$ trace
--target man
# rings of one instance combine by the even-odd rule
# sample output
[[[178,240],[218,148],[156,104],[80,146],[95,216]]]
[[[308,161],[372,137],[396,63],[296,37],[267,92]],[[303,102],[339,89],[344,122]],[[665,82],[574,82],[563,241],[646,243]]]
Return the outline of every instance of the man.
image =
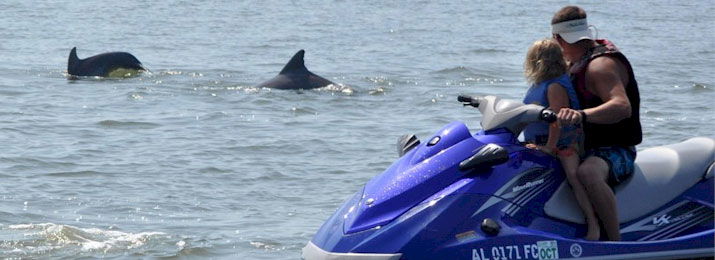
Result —
[[[572,81],[583,110],[562,109],[557,116],[562,124],[583,124],[585,137],[584,144],[586,155],[577,172],[578,179],[585,187],[596,214],[601,221],[609,239],[615,241],[620,240],[619,222],[614,192],[609,185],[616,185],[630,177],[633,173],[636,151],[634,146],[640,143],[642,139],[641,125],[639,119],[639,105],[640,101],[638,87],[630,64],[626,58],[613,44],[606,40],[595,40],[591,34],[584,10],[576,6],[565,6],[555,14],[551,23],[553,36],[563,50],[564,56],[569,62]]]

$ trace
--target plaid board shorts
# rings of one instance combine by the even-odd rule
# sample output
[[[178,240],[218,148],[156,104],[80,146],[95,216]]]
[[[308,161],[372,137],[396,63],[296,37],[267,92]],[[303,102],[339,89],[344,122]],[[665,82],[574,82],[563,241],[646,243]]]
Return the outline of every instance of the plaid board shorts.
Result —
[[[591,156],[595,156],[600,158],[607,162],[609,166],[608,184],[612,187],[621,183],[631,177],[634,171],[634,162],[636,155],[636,151],[634,146],[623,147],[619,146],[611,146],[609,147],[599,147],[588,150],[584,158]]]

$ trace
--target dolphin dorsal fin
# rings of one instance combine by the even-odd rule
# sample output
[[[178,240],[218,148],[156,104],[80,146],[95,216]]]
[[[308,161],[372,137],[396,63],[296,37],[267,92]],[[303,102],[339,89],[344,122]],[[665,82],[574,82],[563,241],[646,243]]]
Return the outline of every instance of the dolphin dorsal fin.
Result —
[[[283,74],[292,72],[301,71],[307,71],[307,69],[304,64],[304,55],[305,51],[301,49],[302,50],[298,51],[284,67],[279,74]]]
[[[73,47],[70,53],[68,60],[68,71],[71,75],[73,71],[73,69],[79,62],[80,61],[76,53],[76,47]]]

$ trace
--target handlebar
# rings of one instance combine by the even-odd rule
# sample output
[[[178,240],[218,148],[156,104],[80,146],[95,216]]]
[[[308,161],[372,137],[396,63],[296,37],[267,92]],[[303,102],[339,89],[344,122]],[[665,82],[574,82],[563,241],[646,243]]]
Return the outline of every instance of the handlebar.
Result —
[[[480,101],[483,99],[480,97],[475,97],[464,95],[459,95],[457,99],[459,101],[457,102],[462,102],[464,106],[468,106],[479,107]]]
[[[457,99],[460,102],[471,102],[472,98],[471,96],[461,95],[459,95]]]
[[[464,106],[471,106],[477,108],[479,107],[480,103],[485,101],[483,97],[476,97],[465,95],[458,95],[457,101],[463,103]],[[544,108],[539,114],[538,119],[544,122],[549,123],[554,123],[557,119],[557,115],[554,111]]]

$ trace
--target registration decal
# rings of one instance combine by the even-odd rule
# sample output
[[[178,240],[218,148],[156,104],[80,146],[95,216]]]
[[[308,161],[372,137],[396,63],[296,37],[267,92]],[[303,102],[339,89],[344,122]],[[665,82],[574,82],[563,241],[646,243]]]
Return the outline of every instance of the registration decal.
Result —
[[[537,259],[541,260],[550,259],[559,259],[559,254],[557,242],[556,240],[548,240],[544,241],[538,241],[533,244],[509,245],[496,246],[472,249],[472,260],[510,260],[514,259],[518,260],[525,259]]]

